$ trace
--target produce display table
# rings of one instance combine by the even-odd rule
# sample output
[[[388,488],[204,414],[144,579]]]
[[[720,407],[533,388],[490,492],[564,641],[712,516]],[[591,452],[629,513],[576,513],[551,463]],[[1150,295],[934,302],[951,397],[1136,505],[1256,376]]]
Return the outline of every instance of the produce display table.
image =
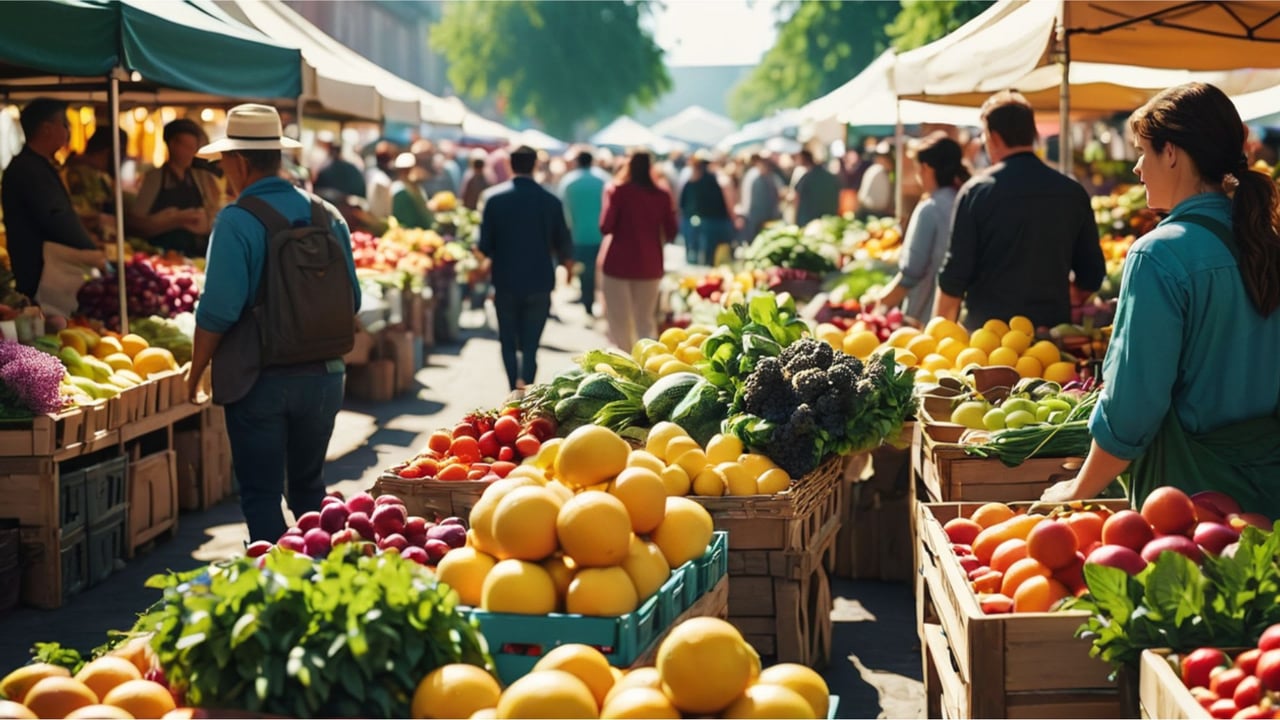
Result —
[[[1139,709],[1141,718],[1159,718],[1171,720],[1206,719],[1212,717],[1190,692],[1168,661],[1169,650],[1145,650],[1142,654],[1139,669]]]
[[[916,481],[912,483],[922,502],[1003,502],[1038,499],[1045,488],[1056,482],[1075,477],[1082,462],[1080,458],[1031,458],[1016,467],[1009,467],[996,459],[986,459],[968,455],[951,428],[937,428],[926,413],[916,425],[911,452],[912,468]]]
[[[849,457],[844,476],[843,519],[836,542],[835,576],[853,579],[869,579],[890,582],[909,582],[915,573],[912,561],[915,540],[911,532],[912,524],[910,446],[903,448],[884,445],[872,451]],[[909,439],[913,436],[915,423],[909,423],[904,427],[902,437]]]
[[[155,375],[128,394],[51,415],[38,416],[22,427],[5,426],[0,432],[0,492],[8,499],[0,515],[20,523],[24,562],[21,596],[24,603],[38,607],[58,608],[66,597],[105,579],[114,568],[115,562],[176,527],[178,511],[176,455],[173,449],[173,426],[189,419],[211,417],[204,424],[215,425],[207,405],[187,402],[185,374],[179,370]],[[223,444],[213,443],[210,452]]]
[[[1107,680],[1112,668],[1101,660],[1090,657],[1090,642],[1074,635],[1088,614],[1079,611],[988,615],[984,612],[942,526],[946,521],[972,513],[982,503],[943,503],[918,505],[919,571],[916,585],[918,632],[922,648],[928,717],[969,718],[1007,717],[1030,718],[1102,718],[1127,717],[1122,695],[1115,682]],[[1117,509],[1128,506],[1122,501],[1095,501]]]
[[[783,661],[821,666],[829,659],[831,631],[831,597],[827,573],[841,521],[844,457],[831,457],[785,492],[770,496],[735,496],[713,497],[689,496],[710,511],[716,529],[729,532],[728,570],[730,579],[729,619],[761,655]]]

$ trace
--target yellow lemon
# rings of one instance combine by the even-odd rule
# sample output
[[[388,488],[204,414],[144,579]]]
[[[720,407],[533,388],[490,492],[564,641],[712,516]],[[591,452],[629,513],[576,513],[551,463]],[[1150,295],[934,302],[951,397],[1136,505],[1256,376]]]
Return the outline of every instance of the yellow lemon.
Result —
[[[615,567],[579,569],[571,582],[565,596],[565,608],[568,613],[600,617],[617,617],[634,611],[639,604],[640,598],[634,583],[621,564]],[[597,698],[603,699],[602,692]]]
[[[599,706],[589,686],[573,674],[560,670],[541,670],[529,674],[517,680],[503,692],[496,709],[496,715],[498,719],[539,717],[568,719],[575,718],[598,718]]]
[[[888,345],[895,348],[905,349],[907,345],[912,339],[921,334],[921,331],[912,327],[901,327],[891,333],[887,341]]]
[[[1055,364],[1061,360],[1061,354],[1057,346],[1052,342],[1048,340],[1041,340],[1032,345],[1024,354],[1035,358],[1045,367]]]
[[[655,663],[662,679],[664,693],[681,712],[692,714],[717,714],[738,699],[759,678],[760,662],[758,655],[734,626],[723,620],[711,617],[699,617],[690,619],[674,627],[659,646]],[[801,697],[801,703],[808,707]]]
[[[1032,337],[1029,335],[1020,331],[1012,330],[1001,337],[1001,345],[1012,350],[1020,355],[1026,352],[1030,347],[1032,343]]]
[[[865,330],[851,332],[844,337],[842,344],[843,351],[847,354],[865,360],[881,344],[875,333]]]
[[[568,673],[582,681],[590,690],[598,705],[602,705],[606,696],[614,683],[614,677],[607,659],[599,650],[588,645],[580,644],[566,644],[553,649],[541,658],[534,666],[531,672],[550,671],[560,671]]]
[[[970,336],[969,347],[980,350],[984,353],[988,354],[1001,345],[1001,336],[990,330],[984,327],[977,330]]]
[[[636,467],[648,469],[660,475],[666,466],[661,459],[649,452],[642,450],[633,450],[628,458],[627,464],[628,468]]]
[[[939,341],[936,353],[945,356],[954,363],[960,352],[967,348],[967,344],[951,337],[947,337]]]
[[[1009,329],[1019,331],[1029,336],[1034,336],[1035,332],[1035,327],[1031,320],[1024,316],[1014,316],[1009,322]]]
[[[987,359],[990,366],[1002,366],[1015,367],[1020,355],[1010,348],[1000,347],[992,351]]]
[[[992,318],[984,323],[983,328],[988,330],[995,334],[997,337],[1001,337],[1010,331],[1010,326],[1000,319]]]
[[[648,718],[658,719],[679,717],[679,712],[661,690],[642,687],[632,687],[612,696],[602,709],[601,717],[613,720]]]
[[[954,365],[954,361],[943,355],[937,353],[933,353],[924,357],[920,367],[931,373],[940,369],[951,369]],[[919,374],[917,374],[917,380],[921,379]]]
[[[759,453],[745,453],[739,456],[738,463],[744,466],[751,474],[757,478],[765,472],[776,467],[775,463],[767,456]]]
[[[1043,372],[1043,367],[1038,359],[1030,356],[1024,356],[1018,359],[1014,367],[1022,378],[1040,378]]]
[[[781,663],[770,667],[762,671],[758,683],[785,687],[801,695],[811,706],[813,718],[824,718],[828,717],[829,695],[829,688],[822,676],[809,667],[794,663]]]
[[[981,366],[985,366],[989,363],[989,358],[986,352],[979,348],[971,347],[959,353],[956,360],[955,367],[961,369],[970,365],[975,364]]]
[[[718,497],[724,495],[727,491],[727,479],[722,471],[714,466],[704,466],[702,470],[695,475],[692,485],[692,494],[700,496]]]
[[[723,717],[732,720],[766,718],[776,720],[789,718],[796,719],[813,718],[811,705],[804,696],[788,688],[779,685],[757,684],[747,688],[744,694],[723,711]]]
[[[907,342],[906,349],[916,355],[917,357],[924,358],[935,352],[938,344],[937,340],[931,336],[926,334],[919,334]]]
[[[790,486],[791,480],[789,476],[784,470],[775,467],[768,470],[759,476],[756,481],[758,494],[771,495],[787,490]]]
[[[1064,385],[1078,378],[1075,364],[1071,362],[1060,361],[1050,364],[1044,368],[1043,375],[1045,379],[1059,384]]]
[[[480,667],[462,663],[452,663],[437,668],[424,677],[415,690],[411,705],[412,718],[469,718],[478,710],[496,707],[501,695],[501,687],[495,678]]]
[[[706,453],[708,463],[717,465],[726,462],[735,462],[744,451],[742,441],[737,436],[730,434],[717,434],[712,437],[708,443]]]
[[[906,367],[916,367],[919,361],[918,357],[909,351],[905,350],[899,350],[895,356],[897,363]]]
[[[555,472],[557,479],[572,487],[583,487],[607,481],[615,476],[625,468],[631,449],[627,442],[611,430],[597,425],[585,425],[571,432],[560,446],[555,463]]]
[[[678,465],[671,465],[664,468],[661,475],[668,496],[683,496],[688,494],[691,488],[691,481],[686,471]]]

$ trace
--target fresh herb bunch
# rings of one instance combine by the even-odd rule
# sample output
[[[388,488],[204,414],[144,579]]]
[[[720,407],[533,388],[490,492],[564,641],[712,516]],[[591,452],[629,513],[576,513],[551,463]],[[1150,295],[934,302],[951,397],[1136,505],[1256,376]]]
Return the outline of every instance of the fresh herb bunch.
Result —
[[[1201,567],[1179,553],[1165,552],[1134,577],[1122,570],[1097,564],[1085,564],[1083,573],[1090,592],[1083,597],[1067,601],[1063,609],[1084,610],[1091,614],[1076,634],[1092,641],[1091,655],[1107,662],[1117,669],[1126,666],[1136,668],[1143,649],[1168,648],[1180,653],[1202,647],[1254,647],[1264,629],[1280,621],[1280,525],[1275,526],[1278,532],[1264,532],[1251,526],[1245,528],[1235,552],[1218,556],[1205,554]]]
[[[457,595],[444,585],[438,585],[430,571],[395,554],[367,556],[354,544],[337,546],[321,561],[277,549],[268,553],[262,570],[255,559],[240,558],[186,573],[154,576],[147,585],[164,591],[162,599],[137,621],[134,633],[154,632],[152,645],[171,684],[193,705],[295,717],[409,717],[411,699],[418,682],[433,669],[448,663],[471,663],[493,672],[493,664],[476,626],[457,612]]]
[[[751,295],[746,304],[736,303],[721,311],[717,318],[719,328],[707,338],[703,346],[704,359],[697,364],[699,372],[713,385],[721,391],[722,400],[732,408],[741,408],[743,385],[762,358],[779,356],[785,348],[797,341],[808,331],[808,327],[799,316],[793,299],[790,295],[762,292]]]
[[[748,446],[767,455],[793,478],[798,478],[813,470],[827,455],[857,452],[875,447],[898,433],[904,421],[913,414],[916,402],[913,394],[914,370],[897,365],[892,351],[872,357],[866,364],[817,340],[806,338],[788,346],[778,358],[762,358],[744,385],[740,414],[730,419],[725,426]]]

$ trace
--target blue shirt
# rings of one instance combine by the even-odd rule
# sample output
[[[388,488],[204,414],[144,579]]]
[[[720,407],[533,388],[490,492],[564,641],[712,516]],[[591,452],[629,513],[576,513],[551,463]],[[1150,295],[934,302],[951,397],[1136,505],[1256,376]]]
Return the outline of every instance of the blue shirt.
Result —
[[[932,317],[937,279],[948,249],[951,234],[950,223],[957,191],[954,187],[940,187],[916,206],[909,223],[899,264],[902,277],[899,285],[908,289],[903,309],[904,314],[922,321]]]
[[[564,205],[566,219],[575,245],[582,246],[598,246],[603,242],[599,227],[602,210],[604,189],[608,178],[594,168],[586,170],[579,168],[567,174],[562,180],[559,187],[559,193]]]
[[[1104,389],[1089,426],[1093,437],[1104,450],[1125,460],[1135,459],[1149,446],[1171,406],[1187,433],[1201,433],[1273,413],[1280,397],[1280,374],[1274,360],[1280,356],[1280,311],[1264,318],[1255,309],[1244,286],[1235,258],[1217,236],[1201,226],[1178,221],[1190,214],[1208,216],[1231,228],[1231,200],[1219,193],[1203,193],[1184,200],[1157,227],[1134,244],[1126,260],[1113,336],[1104,362]]]
[[[205,286],[196,309],[196,322],[199,327],[213,333],[225,333],[238,321],[246,307],[254,302],[262,274],[267,240],[264,226],[248,211],[233,203],[226,206],[216,216],[208,248]],[[309,222],[311,217],[311,197],[283,179],[272,177],[259,180],[243,190],[241,196],[260,196],[291,222]],[[361,303],[361,291],[355,272],[349,229],[336,210],[325,203],[333,219],[332,230],[347,260],[353,286],[354,306],[358,311]]]

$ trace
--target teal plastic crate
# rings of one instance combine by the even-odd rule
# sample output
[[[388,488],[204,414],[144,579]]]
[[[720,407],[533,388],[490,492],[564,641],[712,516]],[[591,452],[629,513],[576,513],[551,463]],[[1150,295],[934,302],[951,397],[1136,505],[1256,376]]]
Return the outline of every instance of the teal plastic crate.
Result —
[[[126,518],[127,506],[120,506],[106,517],[89,524],[87,532],[88,556],[88,571],[87,583],[90,588],[105,580],[115,571],[117,561],[125,557],[126,527]]]
[[[671,571],[671,576],[658,592],[657,596],[659,600],[657,629],[659,634],[673,623],[675,619],[689,607],[690,603],[688,598],[690,587],[697,585],[696,569],[691,560],[684,565]]]
[[[698,585],[698,597],[711,591],[719,580],[727,574],[728,564],[728,531],[716,531],[706,552],[702,557],[694,561],[697,567]]]
[[[828,720],[835,720],[838,716],[837,712],[839,703],[839,697],[835,695],[829,695]]]
[[[650,646],[662,629],[658,625],[661,590],[647,600],[634,612],[613,619],[556,613],[538,616],[489,612],[477,609],[461,609],[464,613],[477,620],[497,668],[500,681],[506,686],[529,673],[540,658],[558,646],[566,644],[585,644],[598,648],[614,667],[627,668]]]

